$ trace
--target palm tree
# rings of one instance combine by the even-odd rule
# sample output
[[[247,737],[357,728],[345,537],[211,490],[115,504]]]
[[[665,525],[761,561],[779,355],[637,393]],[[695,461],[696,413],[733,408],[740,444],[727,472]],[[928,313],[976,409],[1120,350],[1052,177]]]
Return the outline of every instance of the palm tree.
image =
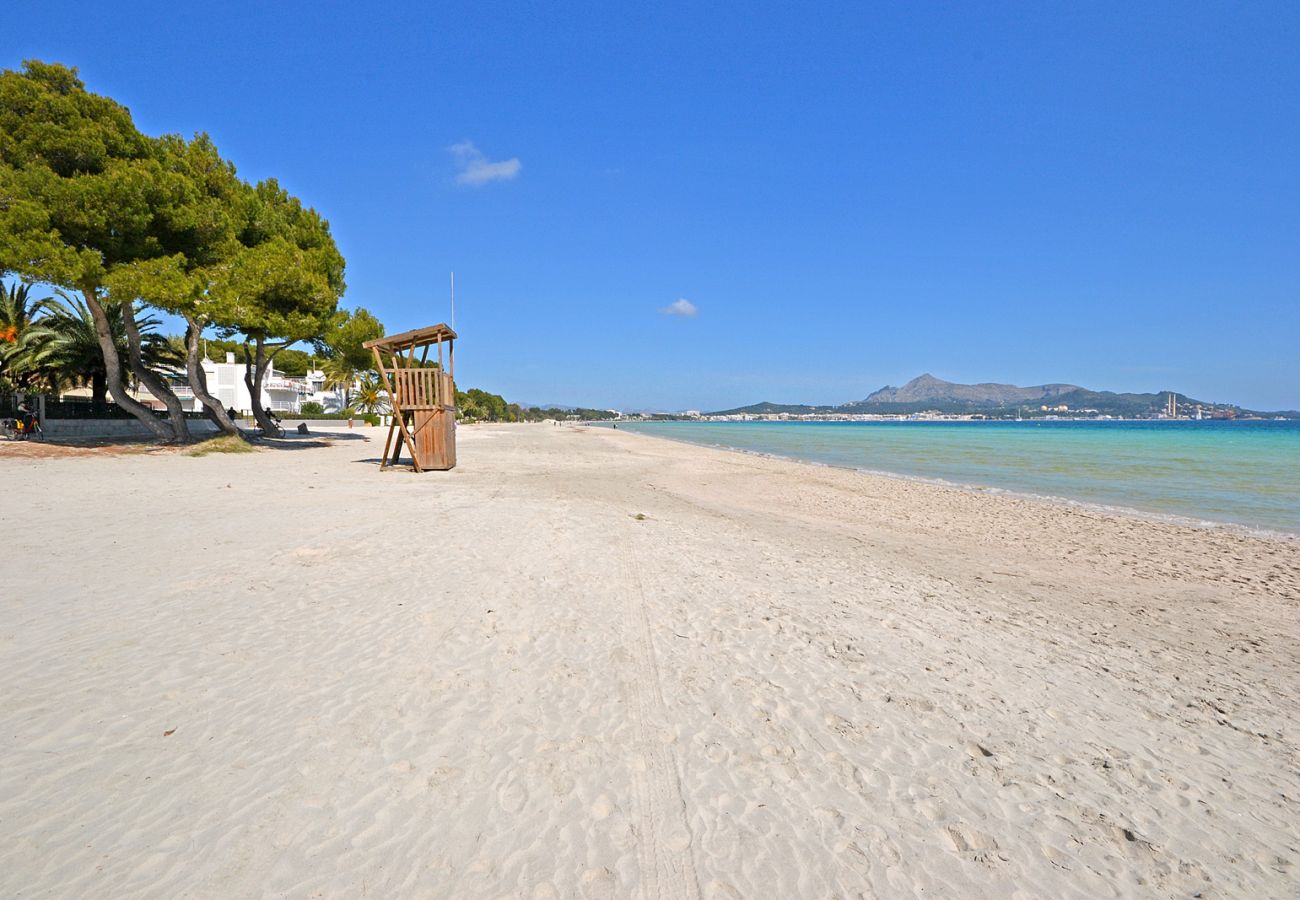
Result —
[[[372,373],[367,373],[362,376],[354,398],[353,407],[356,411],[366,414],[384,414],[390,411],[389,402],[387,393],[384,389],[378,377]]]
[[[326,385],[341,392],[341,408],[345,409],[349,407],[351,389],[354,384],[363,373],[351,365],[343,355],[336,355],[325,360],[322,365],[322,371],[325,375]]]
[[[99,411],[107,407],[107,372],[90,311],[81,299],[59,292],[63,302],[51,302],[48,313],[39,321],[52,333],[43,349],[42,364],[54,386],[91,386],[93,408]],[[155,331],[160,321],[151,315],[141,316],[137,310],[137,318],[141,334],[141,354],[144,365],[152,369],[171,368],[183,364],[184,360],[167,338]],[[111,331],[118,349],[122,381],[130,382],[129,350],[121,307],[106,307]]]
[[[20,390],[30,388],[40,380],[39,361],[42,348],[50,336],[40,317],[53,306],[50,298],[32,299],[30,285],[16,283],[8,287],[0,283],[0,382],[7,382]]]

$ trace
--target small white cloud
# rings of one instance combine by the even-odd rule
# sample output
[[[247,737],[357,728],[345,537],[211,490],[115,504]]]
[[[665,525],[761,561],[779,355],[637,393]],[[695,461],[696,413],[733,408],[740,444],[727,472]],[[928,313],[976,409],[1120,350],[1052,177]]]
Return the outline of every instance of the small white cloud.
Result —
[[[459,184],[469,186],[479,186],[496,181],[506,181],[514,179],[522,169],[522,165],[518,157],[500,161],[490,161],[469,139],[448,147],[459,169],[455,181]]]
[[[681,298],[667,306],[659,309],[660,313],[665,315],[692,318],[696,316],[698,312],[697,306],[685,298]]]

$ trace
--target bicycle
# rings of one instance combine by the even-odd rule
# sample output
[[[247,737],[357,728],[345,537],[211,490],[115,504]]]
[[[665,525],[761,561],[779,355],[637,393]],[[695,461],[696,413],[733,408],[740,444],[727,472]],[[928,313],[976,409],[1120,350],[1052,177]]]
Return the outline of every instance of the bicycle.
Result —
[[[8,418],[0,419],[0,435],[7,440],[25,441],[34,435],[44,440],[44,434],[39,421],[35,415],[30,415],[17,418]]]

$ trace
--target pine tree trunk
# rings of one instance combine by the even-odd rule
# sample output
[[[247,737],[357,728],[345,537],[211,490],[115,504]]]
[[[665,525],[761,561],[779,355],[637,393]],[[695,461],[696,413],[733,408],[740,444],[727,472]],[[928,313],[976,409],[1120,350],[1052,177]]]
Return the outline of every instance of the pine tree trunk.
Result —
[[[214,421],[222,433],[238,436],[241,432],[230,418],[225,409],[209,392],[206,381],[206,376],[199,359],[202,328],[192,316],[185,316],[188,327],[186,338],[186,366],[189,382],[194,395],[202,404],[209,417]]]
[[[248,342],[244,346],[246,368],[243,376],[250,395],[250,402],[255,419],[265,435],[279,437],[283,436],[283,432],[272,421],[262,405],[261,398],[261,388],[269,363],[265,353],[265,345],[264,338],[255,338],[255,358],[250,352]]]
[[[122,382],[121,375],[121,364],[108,317],[99,300],[97,291],[93,286],[83,290],[83,295],[91,312],[97,337],[105,363],[105,378],[108,391],[118,406],[127,411],[143,424],[156,440],[167,442],[175,442],[176,436],[170,424],[158,419],[151,410],[130,396]]]
[[[169,420],[177,442],[188,443],[192,441],[183,407],[179,400],[163,378],[143,364],[141,349],[141,336],[135,319],[134,304],[128,301],[121,304],[124,326],[128,342],[130,367],[138,382],[147,388],[151,395],[163,402],[167,410]]]

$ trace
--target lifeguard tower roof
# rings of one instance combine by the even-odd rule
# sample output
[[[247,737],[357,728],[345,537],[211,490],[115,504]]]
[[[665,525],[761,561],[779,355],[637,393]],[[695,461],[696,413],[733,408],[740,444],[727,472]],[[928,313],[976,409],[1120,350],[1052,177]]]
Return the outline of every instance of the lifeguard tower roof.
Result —
[[[457,339],[457,333],[443,322],[436,325],[415,329],[365,342],[362,346],[367,349],[376,349],[389,352],[407,350],[438,342]]]

